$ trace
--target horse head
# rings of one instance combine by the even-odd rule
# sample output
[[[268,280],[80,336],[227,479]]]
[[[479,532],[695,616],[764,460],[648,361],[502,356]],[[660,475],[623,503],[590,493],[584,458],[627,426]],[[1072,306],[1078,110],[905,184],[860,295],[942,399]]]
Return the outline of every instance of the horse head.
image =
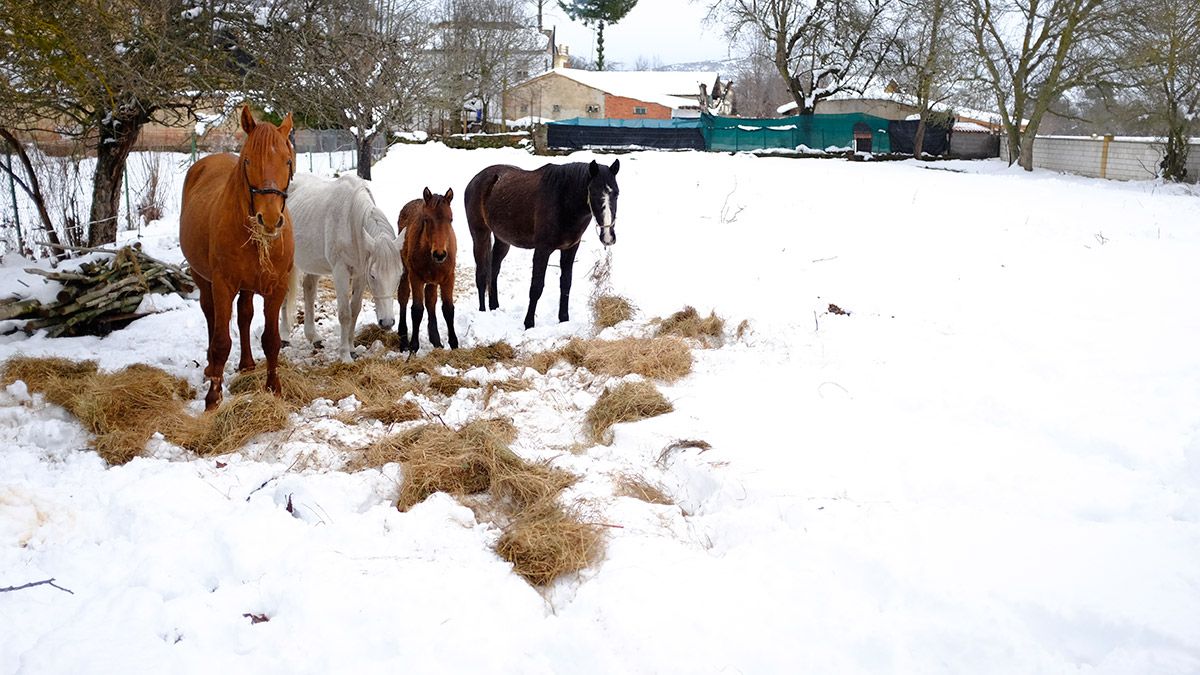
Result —
[[[401,253],[404,238],[382,235],[372,236],[369,229],[364,227],[363,234],[368,254],[367,272],[369,286],[374,297],[378,325],[385,330],[391,329],[395,322],[394,300],[403,272]],[[385,215],[377,208],[373,208],[368,218],[378,221],[374,231],[381,232],[380,225],[390,231],[391,226]]]
[[[449,259],[452,263],[456,247],[455,237],[452,225],[452,211],[450,206],[453,196],[453,189],[448,189],[444,195],[433,194],[427,186],[423,193],[423,207],[420,217],[418,233],[418,246],[428,248],[432,261],[437,265],[445,264]]]
[[[589,164],[588,205],[596,222],[598,235],[604,246],[611,246],[616,242],[615,227],[619,190],[615,177],[619,170],[619,159],[615,159],[611,166],[607,167],[599,164],[594,160]]]
[[[294,172],[294,152],[291,140],[293,125],[292,114],[288,114],[279,126],[269,123],[255,121],[248,106],[244,106],[241,115],[241,126],[248,136],[240,154],[240,168],[249,196],[248,214],[251,227],[257,226],[266,237],[272,239],[279,236],[285,223],[284,213],[286,204],[287,190]]]

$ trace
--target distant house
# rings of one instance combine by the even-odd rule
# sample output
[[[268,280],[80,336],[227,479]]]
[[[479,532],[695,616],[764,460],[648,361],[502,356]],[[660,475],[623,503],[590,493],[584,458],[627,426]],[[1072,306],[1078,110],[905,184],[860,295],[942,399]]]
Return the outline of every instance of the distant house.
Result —
[[[684,72],[654,71],[590,71],[566,68],[555,68],[511,87],[505,92],[503,106],[505,119],[514,122],[536,117],[545,120],[563,120],[577,117],[599,119],[661,119],[700,117],[702,84],[706,89],[719,82],[717,72],[694,71]]]
[[[902,120],[919,111],[917,107],[901,101],[891,98],[843,97],[836,97],[819,100],[815,105],[814,115],[860,113],[891,120]],[[797,107],[794,101],[777,107],[777,112],[781,115],[794,115]]]

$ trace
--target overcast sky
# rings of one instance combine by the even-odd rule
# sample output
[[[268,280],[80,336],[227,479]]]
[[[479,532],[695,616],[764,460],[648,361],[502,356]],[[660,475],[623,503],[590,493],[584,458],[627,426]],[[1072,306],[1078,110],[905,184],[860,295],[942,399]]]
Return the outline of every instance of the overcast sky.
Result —
[[[702,22],[709,4],[708,0],[693,2],[686,0],[641,0],[622,21],[605,28],[605,61],[610,64],[620,62],[625,69],[632,69],[637,59],[643,57],[652,63],[656,57],[663,65],[704,60],[728,58],[726,42],[719,29],[702,27]],[[544,9],[543,23],[547,27],[557,28],[557,43],[569,45],[570,54],[595,60],[594,31],[580,23],[569,20],[559,7],[556,0],[548,0]]]

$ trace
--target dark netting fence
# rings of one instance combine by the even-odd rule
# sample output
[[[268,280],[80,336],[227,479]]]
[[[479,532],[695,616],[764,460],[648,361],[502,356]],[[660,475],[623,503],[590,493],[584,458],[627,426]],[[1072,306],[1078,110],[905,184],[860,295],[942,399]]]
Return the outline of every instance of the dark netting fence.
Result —
[[[705,142],[699,119],[640,120],[573,118],[575,119],[552,122],[547,125],[547,142],[551,147],[575,149],[594,148],[633,148],[688,149],[705,150]]]

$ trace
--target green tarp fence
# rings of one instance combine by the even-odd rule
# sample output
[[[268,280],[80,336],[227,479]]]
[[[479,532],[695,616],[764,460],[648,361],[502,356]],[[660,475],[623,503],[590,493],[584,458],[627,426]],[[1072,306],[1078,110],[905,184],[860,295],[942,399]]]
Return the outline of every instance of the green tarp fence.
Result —
[[[860,113],[822,115],[799,115],[780,118],[738,118],[703,115],[701,119],[706,148],[711,151],[748,151],[772,149],[825,151],[834,149],[843,150],[854,147],[855,124],[865,124],[872,134],[871,152],[886,153],[892,151],[887,131],[889,120]]]

